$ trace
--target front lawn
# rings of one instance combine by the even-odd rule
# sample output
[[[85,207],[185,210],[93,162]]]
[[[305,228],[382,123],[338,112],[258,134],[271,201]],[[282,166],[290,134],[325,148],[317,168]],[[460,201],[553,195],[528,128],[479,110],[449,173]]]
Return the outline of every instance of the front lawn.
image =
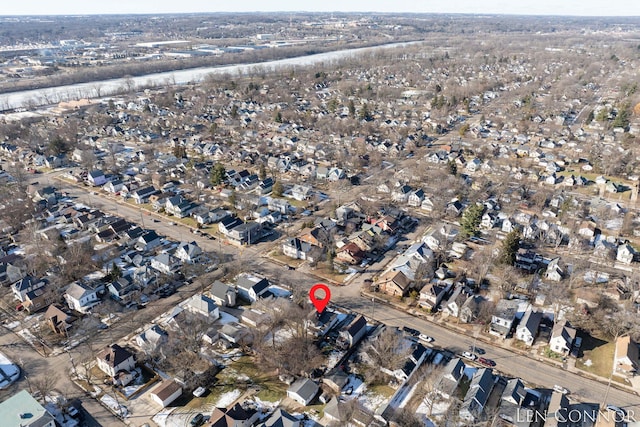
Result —
[[[613,363],[615,348],[615,343],[609,342],[593,347],[585,345],[582,358],[576,361],[576,367],[585,371],[604,377],[609,377],[610,373],[613,368]]]

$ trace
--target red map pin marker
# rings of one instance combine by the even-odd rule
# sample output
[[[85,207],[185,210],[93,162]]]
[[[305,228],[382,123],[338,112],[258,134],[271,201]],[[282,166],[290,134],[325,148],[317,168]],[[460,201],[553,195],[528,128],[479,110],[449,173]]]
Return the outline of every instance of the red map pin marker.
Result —
[[[318,312],[318,313],[322,313],[328,304],[330,300],[331,296],[330,290],[327,285],[321,283],[317,283],[311,288],[309,292],[309,296],[312,303]],[[324,291],[324,298],[317,298],[316,294],[318,290]]]

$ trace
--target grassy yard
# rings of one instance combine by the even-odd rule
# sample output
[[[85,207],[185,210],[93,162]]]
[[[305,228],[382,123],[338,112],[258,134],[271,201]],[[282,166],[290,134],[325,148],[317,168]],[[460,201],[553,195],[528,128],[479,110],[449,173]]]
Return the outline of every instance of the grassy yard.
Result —
[[[368,387],[369,391],[370,391],[375,394],[382,396],[387,399],[391,397],[395,392],[395,390],[389,386],[385,384],[381,385],[376,385]]]
[[[258,386],[261,390],[257,393],[257,397],[264,401],[272,402],[276,402],[285,397],[286,393],[287,385],[281,382],[275,373],[271,372],[266,372],[258,367],[253,360],[253,359],[247,356],[243,356],[229,365],[228,367],[221,372],[221,379],[230,376],[235,380],[239,377],[245,376],[249,378],[252,384]]]
[[[334,270],[332,271],[326,264],[326,262],[319,262],[316,268],[312,270],[312,274],[313,274],[322,278],[326,278],[335,282],[339,283],[343,283],[347,276],[347,274],[342,274],[338,273]]]
[[[269,253],[269,257],[284,264],[290,265],[297,268],[299,266],[304,263],[304,260],[296,259],[291,258],[281,253],[281,250],[276,250]]]
[[[615,348],[615,343],[610,342],[587,350],[586,347],[583,353],[583,357],[576,362],[576,367],[585,371],[604,377],[608,377],[610,374],[613,367],[613,363]],[[584,363],[590,360],[591,362],[589,366]]]

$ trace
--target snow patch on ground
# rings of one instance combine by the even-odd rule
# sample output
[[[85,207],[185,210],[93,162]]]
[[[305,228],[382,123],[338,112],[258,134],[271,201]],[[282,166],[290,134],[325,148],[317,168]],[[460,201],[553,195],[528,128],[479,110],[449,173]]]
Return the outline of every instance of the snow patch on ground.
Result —
[[[5,327],[11,330],[13,330],[20,326],[22,322],[16,321],[9,323],[5,325]]]
[[[584,364],[584,365],[589,367],[592,366],[593,363],[591,359],[589,359],[585,361]]]
[[[449,402],[446,400],[436,401],[431,409],[431,418],[427,415],[429,413],[430,405],[429,401],[425,398],[416,410],[416,414],[421,415],[426,427],[434,427],[437,425],[430,419],[437,417],[441,416],[445,414],[449,406]]]
[[[230,406],[235,400],[239,398],[241,394],[240,390],[234,390],[229,392],[228,392],[221,395],[217,402],[214,406],[224,408]]]
[[[101,402],[111,409],[116,413],[118,413],[124,417],[128,417],[128,411],[126,407],[118,403],[115,398],[108,394],[104,394],[100,399]]]
[[[373,393],[368,392],[358,396],[358,401],[367,409],[371,411],[375,411],[377,409],[386,402],[387,398],[383,396]]]

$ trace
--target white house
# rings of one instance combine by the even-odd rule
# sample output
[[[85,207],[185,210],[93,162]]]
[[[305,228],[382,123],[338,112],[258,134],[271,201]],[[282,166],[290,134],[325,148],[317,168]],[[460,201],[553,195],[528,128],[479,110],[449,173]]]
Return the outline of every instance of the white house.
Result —
[[[181,243],[175,251],[174,256],[183,262],[191,264],[198,261],[202,255],[202,250],[195,241],[188,243]]]
[[[534,310],[530,307],[525,313],[522,318],[519,324],[516,328],[516,333],[515,335],[518,340],[522,341],[529,346],[532,345],[537,335],[540,322],[542,318],[542,313]]]
[[[632,264],[636,251],[627,243],[620,245],[617,249],[616,260],[622,263],[627,264]]]
[[[263,294],[267,291],[270,284],[267,279],[253,276],[246,274],[242,274],[237,279],[236,285],[239,296],[245,300],[251,302],[255,302]]]
[[[308,255],[311,250],[311,245],[307,242],[302,241],[296,237],[285,240],[282,245],[283,254],[291,258],[295,259],[299,259],[306,260]]]
[[[115,378],[117,374],[122,371],[129,372],[135,368],[135,362],[134,355],[127,350],[121,347],[117,344],[113,344],[101,352],[96,357],[98,367],[105,373]]]
[[[105,184],[106,182],[106,178],[104,174],[101,170],[93,170],[88,173],[87,178],[88,181],[91,185],[96,186],[101,186]]]
[[[182,395],[183,391],[182,386],[174,380],[164,380],[158,385],[150,392],[150,396],[153,401],[157,403],[164,408],[166,407]]]
[[[199,314],[206,317],[208,320],[213,321],[219,318],[219,308],[212,299],[202,294],[195,294],[184,303],[184,308],[189,311],[193,313]]]
[[[83,283],[77,282],[73,282],[67,289],[64,295],[66,302],[70,308],[81,313],[87,313],[95,306],[101,302],[99,298],[96,290]]]
[[[570,350],[576,335],[576,330],[569,326],[567,322],[557,322],[552,331],[552,335],[550,341],[550,346],[551,350],[557,353],[566,355]]]

